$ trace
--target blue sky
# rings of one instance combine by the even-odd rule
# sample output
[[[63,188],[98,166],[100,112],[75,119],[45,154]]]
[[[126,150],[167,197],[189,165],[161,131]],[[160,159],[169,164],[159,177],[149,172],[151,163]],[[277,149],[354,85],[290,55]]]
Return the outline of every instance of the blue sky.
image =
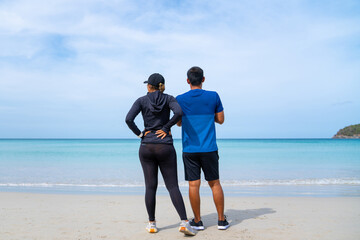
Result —
[[[124,121],[127,112],[135,100],[146,93],[146,88],[142,82],[154,71],[163,74],[166,80],[166,92],[175,96],[188,90],[185,71],[196,64],[204,69],[206,80],[203,88],[218,91],[225,109],[225,124],[217,127],[217,136],[221,138],[294,138],[331,137],[339,128],[360,122],[360,1],[207,1],[72,1],[64,0],[42,1],[16,1],[0,1],[0,138],[134,138]],[[180,137],[180,129],[173,127],[174,137]],[[142,120],[140,115],[136,122],[142,127]]]

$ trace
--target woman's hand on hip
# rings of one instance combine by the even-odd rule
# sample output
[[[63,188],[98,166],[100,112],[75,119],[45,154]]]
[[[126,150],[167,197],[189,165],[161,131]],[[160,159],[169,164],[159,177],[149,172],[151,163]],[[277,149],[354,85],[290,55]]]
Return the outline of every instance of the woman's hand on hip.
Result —
[[[162,130],[157,130],[155,134],[156,134],[159,139],[160,136],[162,140],[163,139],[167,136],[167,133]]]

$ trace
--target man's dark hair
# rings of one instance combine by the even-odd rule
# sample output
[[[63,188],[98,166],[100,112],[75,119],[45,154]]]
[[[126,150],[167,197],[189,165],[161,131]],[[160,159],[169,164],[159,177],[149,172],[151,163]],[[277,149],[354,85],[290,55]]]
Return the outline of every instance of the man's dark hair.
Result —
[[[203,70],[199,67],[195,66],[191,68],[190,68],[187,73],[187,77],[189,80],[191,84],[191,85],[195,86],[199,86],[202,82],[204,76],[203,74]]]

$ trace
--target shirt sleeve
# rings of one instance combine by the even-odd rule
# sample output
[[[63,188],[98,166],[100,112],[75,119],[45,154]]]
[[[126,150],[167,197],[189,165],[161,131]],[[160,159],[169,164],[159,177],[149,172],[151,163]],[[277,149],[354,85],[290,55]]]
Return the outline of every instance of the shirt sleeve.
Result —
[[[224,110],[224,108],[223,108],[221,100],[218,94],[216,92],[216,104],[215,113],[218,113]]]
[[[135,101],[135,102],[132,106],[127,115],[125,121],[129,128],[133,131],[135,135],[139,136],[141,133],[141,132],[135,123],[134,120],[139,113],[140,113],[141,109],[141,102],[140,98]]]
[[[173,96],[169,96],[169,107],[173,112],[174,114],[172,118],[163,126],[162,130],[168,134],[170,130],[170,128],[174,125],[181,119],[182,115],[182,111],[180,106],[176,100]]]

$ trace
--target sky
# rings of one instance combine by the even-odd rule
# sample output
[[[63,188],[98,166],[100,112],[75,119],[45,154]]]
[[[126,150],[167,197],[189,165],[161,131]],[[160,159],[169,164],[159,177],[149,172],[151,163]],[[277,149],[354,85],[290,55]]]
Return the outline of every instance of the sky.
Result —
[[[162,73],[166,81],[166,93],[175,96],[190,90],[186,80],[186,71],[193,66],[200,66],[204,71],[205,78],[204,89],[218,91],[224,107],[225,123],[217,126],[217,138],[330,138],[342,127],[360,123],[360,1],[343,0],[339,1],[251,0],[215,1],[119,0],[96,1],[90,0],[62,0],[42,1],[0,0],[0,138],[136,138],[125,123],[125,117],[132,104],[137,98],[146,94],[146,87],[143,83],[151,73]],[[174,126],[172,130],[175,138],[181,138],[180,128]],[[140,114],[135,121],[143,129],[142,118]]]

